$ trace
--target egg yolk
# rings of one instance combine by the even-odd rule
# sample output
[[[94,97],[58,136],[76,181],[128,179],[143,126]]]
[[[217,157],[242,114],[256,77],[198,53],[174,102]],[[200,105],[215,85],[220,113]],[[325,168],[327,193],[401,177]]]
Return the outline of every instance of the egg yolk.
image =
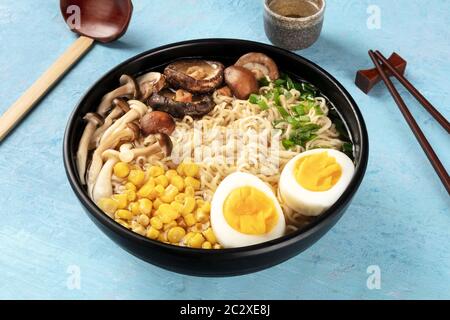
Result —
[[[223,211],[225,219],[232,228],[244,234],[255,235],[265,234],[271,231],[278,221],[278,215],[273,200],[261,191],[253,187],[245,186],[233,190],[227,197],[224,202]]]
[[[329,156],[327,152],[314,154],[300,158],[296,163],[294,169],[294,174],[297,182],[304,188],[311,191],[326,191],[332,188],[339,180],[342,174],[342,169],[334,157]]]

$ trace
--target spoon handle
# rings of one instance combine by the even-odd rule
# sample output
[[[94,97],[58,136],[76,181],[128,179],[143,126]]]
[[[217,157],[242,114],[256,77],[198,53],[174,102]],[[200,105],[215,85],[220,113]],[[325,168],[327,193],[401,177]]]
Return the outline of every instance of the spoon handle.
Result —
[[[70,67],[84,55],[92,45],[94,40],[85,36],[81,36],[70,46],[37,81],[0,117],[0,142],[4,139],[13,128],[52,87],[70,68]]]

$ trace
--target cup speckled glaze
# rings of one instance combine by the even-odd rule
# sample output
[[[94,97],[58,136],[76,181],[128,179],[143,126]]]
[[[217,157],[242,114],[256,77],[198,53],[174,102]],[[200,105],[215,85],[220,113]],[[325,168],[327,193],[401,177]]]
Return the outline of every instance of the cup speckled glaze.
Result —
[[[324,0],[264,0],[264,26],[266,34],[269,39],[274,45],[291,50],[297,50],[304,49],[314,44],[320,35],[322,29],[326,4]]]

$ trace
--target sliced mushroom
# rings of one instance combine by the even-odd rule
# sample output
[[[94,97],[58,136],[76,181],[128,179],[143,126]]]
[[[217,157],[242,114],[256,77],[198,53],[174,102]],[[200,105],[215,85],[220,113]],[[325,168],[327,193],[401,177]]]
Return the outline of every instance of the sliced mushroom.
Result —
[[[136,82],[134,78],[128,75],[122,75],[119,80],[121,86],[118,88],[110,92],[103,97],[101,102],[96,112],[103,116],[109,111],[112,105],[113,99],[121,97],[125,97],[129,99],[137,99],[140,94],[139,87]]]
[[[134,159],[141,156],[148,156],[161,153],[165,157],[170,156],[173,146],[172,142],[169,136],[163,133],[158,133],[153,136],[157,139],[154,143],[148,146],[139,148],[131,149],[125,148],[121,149],[119,157],[121,161],[129,163]]]
[[[247,69],[243,67],[237,66],[231,66],[225,69],[225,81],[228,86],[236,98],[245,100],[253,93],[257,93],[259,89],[258,81],[256,79],[253,73]]]
[[[192,102],[193,98],[193,95],[189,92],[185,90],[181,89],[177,89],[175,93],[175,101],[182,102]]]
[[[271,80],[275,80],[279,78],[279,73],[278,68],[275,62],[269,57],[262,53],[252,52],[246,54],[239,58],[235,65],[243,67],[253,72],[258,81],[266,76],[268,76]]]
[[[119,161],[119,152],[115,150],[107,150],[102,153],[101,157],[104,163],[99,173],[92,192],[92,200],[96,203],[103,198],[110,198],[113,194],[112,181],[113,169],[114,165]]]
[[[88,122],[85,128],[78,147],[76,160],[78,172],[81,182],[83,185],[87,182],[85,180],[86,166],[89,147],[89,144],[94,133],[97,127],[102,125],[103,121],[102,117],[95,113],[87,113],[83,119]]]
[[[154,110],[165,112],[171,115],[176,118],[180,119],[188,115],[197,118],[201,117],[207,114],[214,109],[214,104],[211,98],[207,95],[199,97],[193,102],[180,102],[176,101],[172,98],[164,95],[158,94],[153,94],[148,100],[147,102],[152,108]]]
[[[232,97],[232,93],[229,87],[227,86],[225,86],[216,90],[217,94],[220,95],[230,97]]]
[[[95,131],[91,139],[89,149],[91,150],[95,148],[100,139],[104,133],[113,123],[116,119],[120,117],[126,113],[130,110],[128,103],[124,100],[120,98],[115,98],[112,103],[114,107],[112,111],[108,115],[105,119],[104,124],[98,127]]]
[[[204,60],[189,59],[187,60],[180,60],[170,64],[165,68],[164,73],[166,79],[173,87],[187,90],[193,93],[208,93],[213,91],[221,85],[223,81],[223,76],[224,66],[220,62]]]
[[[92,196],[93,189],[103,164],[102,156],[103,152],[109,149],[113,149],[122,142],[127,142],[136,140],[139,136],[140,128],[136,123],[127,123],[125,128],[112,134],[105,139],[101,141],[99,146],[95,150],[93,154],[92,159],[87,178],[88,194]]]
[[[100,144],[101,143],[114,133],[121,130],[125,128],[128,123],[138,120],[144,116],[148,112],[148,107],[143,103],[137,100],[129,100],[128,102],[130,110],[120,118],[118,119],[105,131],[100,140]]]
[[[166,84],[166,80],[164,75],[158,72],[149,72],[137,78],[137,83],[138,83],[141,95],[140,100],[144,101],[144,100],[148,99],[153,92],[158,92],[164,88]]]
[[[143,133],[147,136],[151,134],[162,133],[169,135],[171,135],[174,130],[176,125],[174,120],[171,115],[165,112],[159,111],[151,111],[142,117],[140,121],[140,126]]]

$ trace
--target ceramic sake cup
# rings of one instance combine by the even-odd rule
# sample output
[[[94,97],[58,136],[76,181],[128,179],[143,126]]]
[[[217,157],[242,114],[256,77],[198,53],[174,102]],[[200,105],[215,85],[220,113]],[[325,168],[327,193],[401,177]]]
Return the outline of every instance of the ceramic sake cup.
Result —
[[[314,44],[319,37],[322,29],[326,4],[325,0],[265,0],[264,5],[264,26],[267,37],[274,45],[290,50],[298,50],[307,48]]]

